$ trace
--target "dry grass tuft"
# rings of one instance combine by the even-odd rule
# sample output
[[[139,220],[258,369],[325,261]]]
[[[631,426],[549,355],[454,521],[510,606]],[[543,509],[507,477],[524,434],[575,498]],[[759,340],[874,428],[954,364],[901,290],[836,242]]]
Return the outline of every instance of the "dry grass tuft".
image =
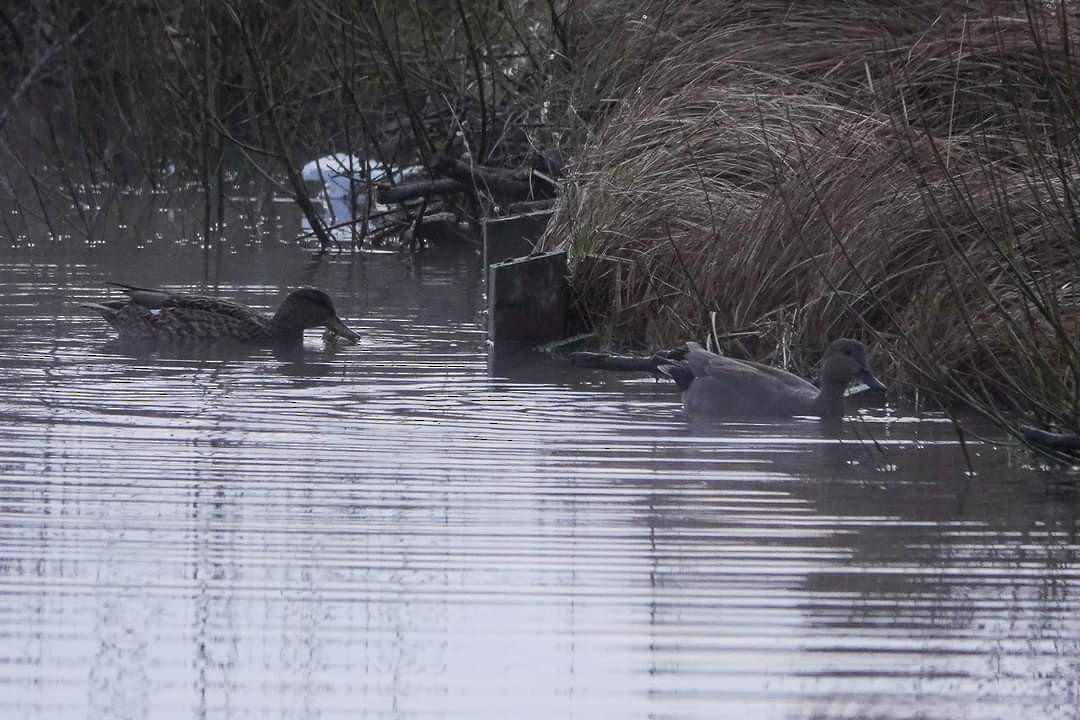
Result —
[[[1079,75],[1071,60],[1077,47],[1075,7],[1032,2],[892,3],[863,1],[843,4],[771,2],[681,3],[678,14],[667,19],[648,9],[661,3],[597,3],[609,12],[593,26],[609,30],[595,54],[621,74],[596,81],[621,99],[583,149],[545,241],[571,248],[584,311],[615,343],[665,346],[712,333],[728,353],[779,359],[804,372],[830,339],[844,335],[869,337],[889,378],[926,387],[995,416],[1006,405],[1046,424],[1078,427],[1080,293],[1077,288],[1080,224],[1074,193],[1080,173]],[[613,64],[609,55],[621,46],[629,61]]]

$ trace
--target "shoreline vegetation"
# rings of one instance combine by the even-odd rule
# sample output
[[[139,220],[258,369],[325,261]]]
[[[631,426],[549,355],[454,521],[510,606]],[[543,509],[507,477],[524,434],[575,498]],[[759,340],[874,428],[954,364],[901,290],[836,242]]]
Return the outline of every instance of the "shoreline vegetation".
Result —
[[[568,159],[543,246],[569,250],[573,289],[580,311],[609,347],[652,349],[705,339],[728,355],[771,362],[807,377],[832,338],[864,339],[882,378],[947,405],[972,408],[1023,438],[1023,426],[1080,432],[1080,11],[1074,1],[981,0],[933,2],[738,0],[437,0],[420,4],[312,1],[68,3],[0,15],[0,59],[7,79],[0,114],[1,191],[53,234],[63,208],[82,208],[85,182],[163,183],[180,179],[201,192],[200,215],[208,244],[230,219],[223,169],[240,164],[296,200],[318,236],[320,225],[298,169],[320,154],[349,153],[392,167],[418,164],[432,170],[429,182],[448,187],[438,169],[484,166],[515,172],[515,181],[552,178],[558,157]],[[506,200],[459,173],[456,199],[438,207],[475,219],[502,211]],[[91,232],[92,222],[77,214],[66,222]]]

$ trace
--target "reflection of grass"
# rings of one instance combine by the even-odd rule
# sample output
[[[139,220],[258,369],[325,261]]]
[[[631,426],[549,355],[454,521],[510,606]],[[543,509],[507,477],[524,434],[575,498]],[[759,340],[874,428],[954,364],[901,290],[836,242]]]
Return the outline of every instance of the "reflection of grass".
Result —
[[[668,345],[712,331],[728,351],[781,358],[804,371],[830,339],[844,334],[873,338],[883,376],[932,389],[996,416],[996,408],[1018,409],[1041,422],[1076,428],[1080,382],[1080,244],[1076,188],[1080,117],[1074,91],[1080,82],[1071,58],[1080,46],[1045,3],[975,3],[967,15],[950,15],[948,3],[898,12],[895,2],[846,3],[844,13],[785,3],[688,3],[672,28],[635,39],[657,59],[642,71],[635,95],[608,118],[586,147],[547,238],[569,244],[577,261],[574,282],[592,321],[623,342]],[[587,254],[619,261],[581,261]]]

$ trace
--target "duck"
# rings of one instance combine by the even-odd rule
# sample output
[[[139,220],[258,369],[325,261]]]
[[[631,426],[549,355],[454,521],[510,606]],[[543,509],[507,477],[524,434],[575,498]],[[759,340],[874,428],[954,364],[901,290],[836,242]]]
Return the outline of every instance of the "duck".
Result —
[[[272,316],[230,300],[210,296],[176,293],[161,289],[147,288],[115,282],[106,282],[127,294],[127,299],[80,304],[85,308],[97,311],[118,332],[120,341],[183,343],[237,342],[257,344],[300,343],[305,329],[322,326],[353,344],[359,341],[359,335],[344,324],[337,314],[331,299],[324,291],[311,287],[305,287],[289,292]]]
[[[706,350],[696,342],[687,342],[688,351],[684,362],[660,365],[658,370],[675,381],[681,391],[685,409],[690,414],[733,417],[776,417],[815,416],[825,419],[843,418],[845,391],[851,382],[857,380],[872,389],[884,391],[886,386],[869,370],[866,347],[856,339],[840,338],[831,343],[823,359],[820,388],[789,372],[759,363],[728,358]]]

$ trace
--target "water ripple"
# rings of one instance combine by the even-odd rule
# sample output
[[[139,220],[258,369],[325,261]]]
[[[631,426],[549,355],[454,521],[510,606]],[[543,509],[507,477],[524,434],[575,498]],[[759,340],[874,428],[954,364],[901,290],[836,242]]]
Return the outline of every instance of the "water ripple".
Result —
[[[233,276],[219,292],[270,308],[286,287],[312,281],[332,292],[341,315],[365,336],[359,347],[327,348],[312,331],[299,357],[269,351],[128,354],[108,344],[110,330],[75,304],[102,296],[108,258],[4,259],[0,267],[0,554],[0,716],[21,718],[112,717],[614,717],[907,718],[1075,717],[1080,641],[1075,497],[1006,448],[972,445],[973,475],[947,423],[870,410],[837,435],[810,421],[700,425],[682,417],[671,385],[578,370],[544,358],[490,362],[482,325],[479,276],[471,250],[418,271],[395,256],[373,256],[360,265],[332,261],[301,280],[293,250],[246,249],[234,254]],[[124,278],[196,290],[203,284],[148,252],[131,256]]]

